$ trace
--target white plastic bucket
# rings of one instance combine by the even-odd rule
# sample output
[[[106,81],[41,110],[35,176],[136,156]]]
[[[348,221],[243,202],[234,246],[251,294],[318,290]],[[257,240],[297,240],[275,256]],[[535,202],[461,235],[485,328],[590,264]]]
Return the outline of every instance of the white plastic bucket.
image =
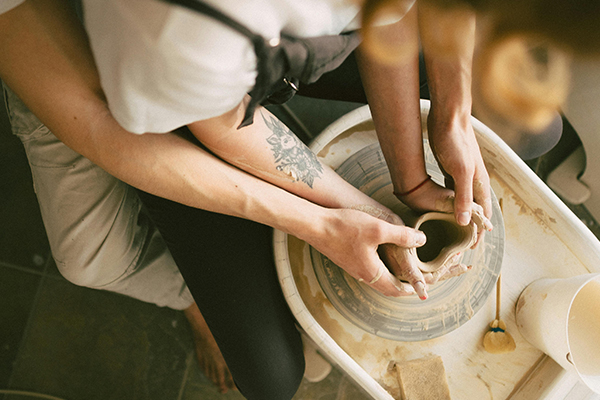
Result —
[[[522,292],[516,306],[516,315],[517,325],[521,333],[527,341],[550,356],[567,371],[575,372],[588,387],[596,393],[600,393],[600,274],[585,274],[566,279],[541,279],[533,282]]]

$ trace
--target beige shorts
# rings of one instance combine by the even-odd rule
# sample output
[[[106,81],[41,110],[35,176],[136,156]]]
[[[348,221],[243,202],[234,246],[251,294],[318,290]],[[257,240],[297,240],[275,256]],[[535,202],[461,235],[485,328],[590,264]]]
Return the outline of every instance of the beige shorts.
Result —
[[[25,148],[32,173],[34,186],[53,257],[60,272],[67,279],[77,285],[116,292],[147,302],[176,309],[185,309],[193,303],[193,299],[166,246],[158,231],[143,210],[135,189],[110,175],[87,159],[70,149],[59,140],[36,118],[10,89],[5,86],[4,93],[13,133],[20,138]]]

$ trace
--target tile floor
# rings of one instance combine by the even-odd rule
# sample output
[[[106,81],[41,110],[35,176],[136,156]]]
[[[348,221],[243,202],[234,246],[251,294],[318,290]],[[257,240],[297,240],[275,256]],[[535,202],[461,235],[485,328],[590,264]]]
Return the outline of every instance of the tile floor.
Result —
[[[195,360],[190,332],[183,313],[143,303],[117,294],[74,286],[60,276],[52,260],[33,189],[28,165],[19,141],[10,134],[3,106],[0,113],[0,388],[43,393],[67,400],[209,400],[242,399],[238,392],[220,395],[201,373]],[[308,102],[294,99],[289,106],[294,112],[295,118],[287,114],[282,107],[274,111],[308,139],[338,117],[356,106],[348,103]],[[366,398],[341,372],[334,370],[327,379],[317,384],[303,383],[295,399],[301,400],[361,400]],[[0,400],[29,400],[33,397],[0,394]],[[544,158],[529,164],[538,171],[546,167]]]

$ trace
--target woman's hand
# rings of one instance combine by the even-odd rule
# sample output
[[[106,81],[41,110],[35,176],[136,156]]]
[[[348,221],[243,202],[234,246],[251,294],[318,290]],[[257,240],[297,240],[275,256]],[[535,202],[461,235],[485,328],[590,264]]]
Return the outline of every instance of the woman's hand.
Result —
[[[422,285],[422,290],[423,294],[418,295],[423,300],[427,299],[427,292],[428,286],[453,277],[461,275],[471,269],[471,266],[467,266],[459,262],[462,253],[457,253],[452,257],[440,268],[433,272],[422,273],[416,265],[417,261],[415,256],[411,256],[409,252],[403,252],[401,257],[398,256],[399,247],[389,244],[380,247],[379,253],[382,259],[394,276],[401,280],[402,284],[406,286],[411,285],[414,287]]]
[[[369,267],[366,263],[363,271],[354,271],[344,268],[349,274],[359,280],[369,284],[377,290],[387,295],[396,296],[410,295],[416,292],[422,300],[427,299],[427,285],[456,276],[468,271],[470,268],[458,262],[460,254],[450,258],[446,264],[436,272],[423,274],[418,267],[416,256],[402,257],[397,257],[398,250],[423,246],[425,242],[423,233],[414,229],[405,227],[401,218],[389,210],[369,205],[356,205],[353,209],[370,215],[378,219],[403,228],[404,234],[417,235],[415,240],[403,240],[403,243],[382,242],[376,248],[379,258],[376,269]],[[473,215],[482,215],[482,211],[476,210]],[[473,219],[478,224],[483,223],[481,219]],[[360,244],[351,246],[355,249],[362,247]],[[395,289],[390,290],[390,283]],[[408,251],[402,253],[407,256]],[[341,266],[345,264],[336,264]]]

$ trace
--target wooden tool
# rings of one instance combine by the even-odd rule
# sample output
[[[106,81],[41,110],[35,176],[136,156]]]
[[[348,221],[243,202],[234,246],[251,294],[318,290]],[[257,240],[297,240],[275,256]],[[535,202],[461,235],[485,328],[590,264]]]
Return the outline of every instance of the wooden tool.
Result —
[[[506,332],[506,325],[500,318],[501,290],[501,275],[499,275],[496,290],[496,318],[490,325],[490,330],[484,335],[483,343],[485,350],[490,353],[497,354],[506,353],[514,351],[516,347],[516,345],[510,333]]]
[[[486,351],[493,354],[500,354],[514,351],[516,347],[513,337],[507,332],[505,323],[500,319],[501,297],[501,274],[499,274],[496,286],[496,318],[490,325],[490,330],[485,335],[483,341],[483,345]],[[500,210],[503,211],[503,199],[499,199]]]

